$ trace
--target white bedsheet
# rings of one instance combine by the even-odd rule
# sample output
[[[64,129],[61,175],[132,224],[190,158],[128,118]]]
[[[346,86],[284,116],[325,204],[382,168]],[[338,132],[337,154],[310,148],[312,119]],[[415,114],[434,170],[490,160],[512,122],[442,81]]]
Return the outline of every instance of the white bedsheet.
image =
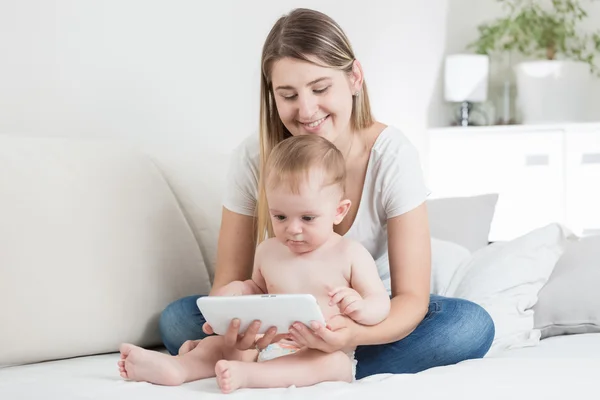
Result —
[[[600,384],[594,383],[600,374],[600,334],[583,335],[563,336],[544,340],[536,347],[513,350],[492,358],[467,361],[456,365],[436,368],[417,374],[373,376],[351,384],[341,383],[323,383],[308,388],[264,389],[244,389],[229,395],[221,395],[214,379],[208,379],[183,385],[179,387],[164,387],[143,383],[123,381],[118,375],[116,365],[118,354],[102,355],[0,369],[0,400],[51,399],[69,400],[80,399],[95,400],[99,399],[156,400],[168,399],[179,400],[189,399],[198,400],[222,398],[258,400],[263,399],[325,399],[384,398],[409,400],[436,399],[486,399],[569,399],[588,398],[599,395]]]

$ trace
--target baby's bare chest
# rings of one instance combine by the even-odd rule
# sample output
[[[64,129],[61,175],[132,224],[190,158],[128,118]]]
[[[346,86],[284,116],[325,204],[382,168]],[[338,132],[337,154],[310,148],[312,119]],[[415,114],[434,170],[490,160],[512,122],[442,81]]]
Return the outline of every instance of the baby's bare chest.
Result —
[[[317,296],[327,295],[328,291],[335,287],[344,286],[349,286],[350,268],[349,262],[340,258],[328,257],[323,260],[302,259],[302,258],[291,260],[270,260],[262,265],[262,272],[269,293],[279,294],[286,293],[308,293]]]
[[[261,269],[264,277],[268,293],[277,294],[312,294],[316,299],[326,320],[339,313],[338,307],[329,305],[330,298],[328,294],[332,289],[339,287],[349,287],[350,271],[350,263],[339,260],[316,261],[298,260],[291,262],[278,262],[274,260],[263,265]]]

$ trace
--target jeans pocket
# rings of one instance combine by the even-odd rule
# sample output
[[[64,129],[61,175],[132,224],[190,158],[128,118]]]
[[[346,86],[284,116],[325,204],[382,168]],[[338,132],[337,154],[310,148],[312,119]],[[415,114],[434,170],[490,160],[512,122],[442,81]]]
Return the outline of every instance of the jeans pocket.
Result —
[[[441,301],[433,300],[435,301],[430,301],[427,314],[426,315],[423,320],[427,320],[431,318],[437,313],[442,311],[442,303]]]

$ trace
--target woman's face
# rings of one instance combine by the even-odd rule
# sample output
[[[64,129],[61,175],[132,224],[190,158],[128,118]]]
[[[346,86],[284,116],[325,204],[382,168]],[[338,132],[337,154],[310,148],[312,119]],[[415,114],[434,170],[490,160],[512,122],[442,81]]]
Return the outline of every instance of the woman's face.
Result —
[[[290,58],[284,58],[275,62],[271,72],[272,84],[277,110],[284,125],[293,136],[313,134],[321,136],[333,142],[349,133],[352,108],[352,97],[360,88],[360,77],[356,72],[351,75],[339,70],[322,67],[306,61]]]

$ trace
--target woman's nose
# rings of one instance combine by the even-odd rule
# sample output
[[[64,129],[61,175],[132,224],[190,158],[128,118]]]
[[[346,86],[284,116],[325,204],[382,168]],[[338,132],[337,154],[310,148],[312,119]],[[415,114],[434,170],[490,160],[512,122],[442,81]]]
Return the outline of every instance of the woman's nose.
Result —
[[[302,122],[310,122],[317,112],[318,106],[316,96],[310,95],[305,95],[299,98],[299,103],[298,101],[299,108],[298,112],[299,118]]]

